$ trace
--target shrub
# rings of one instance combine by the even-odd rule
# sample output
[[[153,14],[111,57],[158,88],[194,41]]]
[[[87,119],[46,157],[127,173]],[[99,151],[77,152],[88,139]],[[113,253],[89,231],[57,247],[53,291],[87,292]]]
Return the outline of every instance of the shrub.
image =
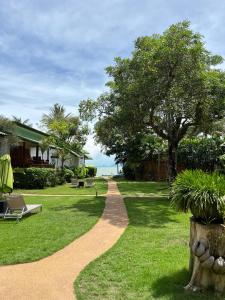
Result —
[[[57,181],[56,170],[54,169],[46,169],[47,175],[47,181],[46,186],[48,186],[53,187],[57,185]]]
[[[66,182],[65,177],[64,170],[60,169],[57,169],[56,172],[56,180],[58,185],[61,185],[65,183]]]
[[[216,136],[208,138],[204,137],[187,138],[181,141],[178,148],[178,162],[184,166],[189,169],[201,169],[207,172],[213,172],[217,166],[220,162],[220,158],[224,153],[222,145],[225,141],[219,137]]]
[[[83,167],[78,167],[74,168],[74,176],[80,179],[82,179],[86,177],[87,177],[87,175],[88,169],[86,167],[82,166]]]
[[[216,173],[208,174],[200,170],[186,170],[178,175],[176,179],[172,185],[171,196],[171,204],[176,210],[186,212],[190,210],[195,218],[199,221],[206,224],[211,223],[218,223],[223,222],[225,207],[225,202],[224,198],[225,192],[225,177]]]
[[[135,168],[131,166],[127,163],[123,166],[123,170],[124,176],[126,179],[133,180],[135,179]]]
[[[64,171],[64,177],[66,181],[66,182],[70,183],[71,182],[71,178],[74,177],[74,172],[71,170],[67,168],[65,168]]]
[[[85,167],[87,168],[87,176],[90,177],[95,177],[97,173],[97,168],[94,166],[89,166]]]
[[[16,168],[14,171],[14,186],[15,188],[34,189],[42,189],[47,186],[54,186],[55,184],[55,169],[43,168],[37,168],[31,167],[33,168]]]

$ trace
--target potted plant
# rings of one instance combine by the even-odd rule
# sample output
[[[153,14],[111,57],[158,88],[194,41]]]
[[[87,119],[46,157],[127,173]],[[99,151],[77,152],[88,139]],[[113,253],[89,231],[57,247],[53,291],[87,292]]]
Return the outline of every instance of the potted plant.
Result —
[[[195,291],[208,288],[212,286],[217,294],[225,293],[225,226],[224,222],[225,206],[225,177],[216,173],[209,174],[199,170],[186,170],[178,175],[172,186],[171,193],[171,205],[178,211],[186,212],[190,211],[193,215],[190,219],[190,259],[189,268],[192,275],[189,283],[185,288],[189,290]]]

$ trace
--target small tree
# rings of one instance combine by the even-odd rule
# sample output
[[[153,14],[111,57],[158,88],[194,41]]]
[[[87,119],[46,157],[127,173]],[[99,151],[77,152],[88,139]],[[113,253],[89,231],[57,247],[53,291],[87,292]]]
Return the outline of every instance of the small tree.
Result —
[[[65,108],[59,104],[55,104],[50,110],[49,114],[44,114],[41,121],[44,127],[46,128],[50,138],[47,138],[47,144],[56,146],[56,154],[60,157],[61,161],[61,168],[63,169],[65,161],[67,160],[71,151],[74,151],[74,149],[81,149],[86,141],[86,136],[88,132],[88,127],[82,126],[81,122],[78,117],[65,113]]]
[[[14,135],[15,124],[9,119],[1,115],[0,116],[0,131],[6,134],[7,134],[7,138],[3,139],[0,142],[6,143],[10,145],[15,144],[18,142],[18,138]]]
[[[42,157],[42,161],[43,159],[44,154],[49,148],[50,147],[48,138],[44,139],[43,139],[39,145],[40,147]]]

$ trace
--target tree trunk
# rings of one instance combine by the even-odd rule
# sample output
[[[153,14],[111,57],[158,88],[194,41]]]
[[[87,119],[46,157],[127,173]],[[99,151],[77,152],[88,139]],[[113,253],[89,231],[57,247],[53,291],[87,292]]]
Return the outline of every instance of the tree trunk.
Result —
[[[61,170],[63,171],[64,170],[64,166],[65,160],[62,156],[61,159]]]
[[[178,144],[169,141],[168,144],[168,173],[169,181],[172,182],[175,178],[177,174],[177,152]]]
[[[187,290],[197,291],[198,290],[203,290],[209,288],[213,288],[216,293],[220,295],[225,293],[225,226],[222,224],[216,224],[204,225],[197,222],[191,217],[190,226],[190,256],[189,269],[192,274],[191,279],[189,283],[185,288]]]

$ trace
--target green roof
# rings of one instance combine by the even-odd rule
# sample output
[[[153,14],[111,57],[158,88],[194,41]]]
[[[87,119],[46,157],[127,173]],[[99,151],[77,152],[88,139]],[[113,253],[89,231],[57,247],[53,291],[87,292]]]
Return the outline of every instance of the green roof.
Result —
[[[48,134],[38,130],[26,125],[22,124],[18,122],[15,122],[15,125],[14,134],[21,139],[27,141],[29,141],[36,144],[40,144],[43,139],[48,136],[50,136]],[[82,153],[77,154],[79,153],[72,151],[70,151],[71,154],[78,157],[84,156],[87,159],[92,159],[88,154],[90,153],[86,152],[88,151],[82,150]],[[52,144],[51,148],[58,148],[53,145]]]
[[[89,152],[83,149],[80,151],[80,155],[84,157],[84,158],[88,160],[92,160],[93,159],[89,154]]]
[[[85,159],[89,160],[93,160],[93,158],[89,155],[86,154],[84,155]]]
[[[20,138],[24,140],[39,144],[46,136],[49,136],[45,133],[40,131],[23,124],[18,123],[17,122],[14,130],[14,134]]]

